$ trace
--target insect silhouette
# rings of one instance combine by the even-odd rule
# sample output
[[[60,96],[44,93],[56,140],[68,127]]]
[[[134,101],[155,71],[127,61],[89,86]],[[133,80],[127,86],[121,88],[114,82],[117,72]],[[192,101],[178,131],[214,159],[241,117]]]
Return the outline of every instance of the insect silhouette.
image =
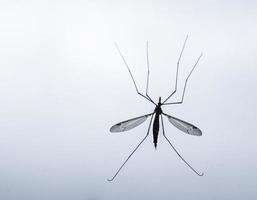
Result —
[[[172,148],[176,153],[182,160],[193,172],[199,176],[203,176],[203,173],[198,172],[183,158],[170,141],[165,134],[163,119],[163,115],[167,117],[169,122],[177,128],[187,134],[197,136],[201,136],[202,134],[201,130],[195,126],[187,122],[177,118],[169,115],[163,112],[162,106],[167,105],[182,104],[183,102],[187,84],[188,80],[199,61],[202,56],[201,53],[187,77],[185,81],[181,100],[174,102],[168,102],[169,99],[177,92],[178,73],[181,59],[188,37],[187,35],[183,45],[177,63],[176,73],[175,88],[173,92],[163,101],[160,96],[157,104],[152,99],[148,94],[148,90],[149,76],[150,72],[149,69],[148,46],[148,41],[146,44],[147,70],[148,69],[145,95],[140,92],[139,91],[133,76],[129,67],[116,42],[115,45],[131,77],[137,93],[138,94],[145,99],[155,105],[155,109],[152,113],[131,119],[118,123],[110,128],[110,132],[122,132],[127,131],[138,126],[144,122],[145,122],[148,117],[151,117],[150,121],[146,135],[137,146],[131,153],[120,167],[115,174],[111,179],[106,179],[109,181],[113,181],[118,174],[127,162],[149,135],[151,125],[153,120],[153,141],[155,149],[157,146],[158,137],[160,125],[161,120],[162,132],[164,137]]]

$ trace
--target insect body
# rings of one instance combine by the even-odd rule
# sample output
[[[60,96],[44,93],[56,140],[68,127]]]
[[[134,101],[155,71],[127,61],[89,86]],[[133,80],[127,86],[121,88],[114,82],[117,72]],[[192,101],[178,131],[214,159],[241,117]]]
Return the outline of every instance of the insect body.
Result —
[[[154,121],[153,124],[153,140],[155,148],[156,150],[158,138],[159,128],[159,117],[162,113],[161,104],[161,97],[159,97],[159,102],[154,111],[155,115]]]
[[[171,96],[175,94],[177,90],[177,86],[178,72],[180,60],[185,47],[188,36],[187,36],[183,45],[177,64],[176,79],[175,86],[175,90],[162,102],[160,96],[157,104],[152,99],[148,94],[149,70],[148,47],[148,42],[146,50],[147,54],[147,62],[148,72],[147,77],[146,90],[145,95],[139,92],[136,84],[129,67],[123,56],[116,43],[116,47],[126,66],[134,84],[137,93],[151,103],[155,105],[155,108],[153,113],[148,114],[138,117],[121,122],[115,125],[110,128],[110,132],[122,132],[127,131],[143,123],[147,118],[151,116],[150,123],[148,127],[147,133],[146,135],[123,163],[114,176],[110,179],[107,180],[112,182],[126,163],[139,147],[145,140],[149,134],[151,125],[153,120],[153,141],[155,149],[157,148],[158,137],[160,126],[160,124],[162,128],[162,132],[164,137],[172,148],[185,164],[199,176],[203,176],[203,173],[198,173],[179,153],[167,137],[166,138],[164,127],[163,116],[167,117],[169,122],[177,128],[183,132],[187,134],[197,136],[201,136],[202,134],[201,130],[195,126],[189,123],[175,117],[171,116],[167,114],[162,111],[162,106],[176,104],[182,104],[183,102],[185,92],[188,80],[199,61],[202,55],[199,56],[197,60],[186,79],[184,86],[182,97],[181,101],[167,103]],[[154,116],[154,121],[153,118]]]

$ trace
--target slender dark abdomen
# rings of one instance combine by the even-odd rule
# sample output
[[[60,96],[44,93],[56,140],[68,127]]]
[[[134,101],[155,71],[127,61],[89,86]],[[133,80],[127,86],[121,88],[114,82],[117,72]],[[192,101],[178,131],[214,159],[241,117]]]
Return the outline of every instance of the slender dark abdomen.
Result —
[[[157,147],[157,143],[159,130],[159,114],[156,113],[153,125],[153,141],[155,148]]]

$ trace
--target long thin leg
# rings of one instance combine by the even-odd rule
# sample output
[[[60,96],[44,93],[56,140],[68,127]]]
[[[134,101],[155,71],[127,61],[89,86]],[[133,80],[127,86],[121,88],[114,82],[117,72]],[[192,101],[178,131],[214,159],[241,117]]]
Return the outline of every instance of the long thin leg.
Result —
[[[181,101],[168,103],[163,103],[162,105],[178,104],[182,104],[184,99],[185,92],[188,80],[191,75],[193,71],[197,65],[199,61],[202,56],[202,55],[201,53],[197,60],[195,64],[194,65],[194,66],[187,77],[185,81],[183,92]]]
[[[116,42],[115,45],[120,55],[123,60],[124,63],[128,70],[134,84],[136,91],[139,95],[143,97],[152,103],[156,105],[153,101],[141,93],[140,93],[138,89],[135,81],[131,71],[126,61],[119,48]]]
[[[146,49],[147,63],[147,69],[148,69],[147,73],[147,77],[146,90],[146,96],[152,101],[153,101],[149,95],[148,94],[149,77],[150,71],[149,67],[149,63],[148,48],[148,40],[146,44]]]
[[[176,153],[188,167],[192,170],[199,176],[203,176],[205,174],[203,173],[199,173],[185,160],[179,153],[169,140],[166,136],[165,133],[164,128],[163,117],[161,114],[161,119],[162,125],[163,135],[173,149]]]
[[[180,61],[181,58],[186,44],[188,37],[188,35],[187,35],[183,45],[182,49],[180,53],[179,58],[177,62],[176,77],[175,86],[175,90],[167,97],[163,103],[164,103],[169,100],[171,96],[172,96],[176,93],[177,89],[177,83],[178,77],[178,73]]]
[[[139,147],[144,141],[147,137],[149,134],[150,129],[153,117],[153,115],[152,115],[149,126],[147,132],[146,136],[145,136],[137,146],[132,152],[121,166],[116,173],[111,179],[106,179],[109,181],[113,181],[116,176],[117,176],[120,171],[130,158],[136,151]]]

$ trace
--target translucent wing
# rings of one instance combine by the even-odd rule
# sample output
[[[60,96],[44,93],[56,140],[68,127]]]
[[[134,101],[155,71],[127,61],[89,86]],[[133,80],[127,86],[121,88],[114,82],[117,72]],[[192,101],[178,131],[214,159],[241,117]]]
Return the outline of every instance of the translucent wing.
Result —
[[[124,121],[119,123],[115,125],[110,128],[110,132],[123,132],[131,129],[141,124],[146,120],[148,116],[153,115],[151,114],[153,113],[149,114],[138,117]]]
[[[195,126],[189,123],[179,119],[163,113],[164,115],[168,117],[169,122],[173,124],[175,127],[184,132],[188,134],[197,136],[201,136],[202,134],[201,130]]]

